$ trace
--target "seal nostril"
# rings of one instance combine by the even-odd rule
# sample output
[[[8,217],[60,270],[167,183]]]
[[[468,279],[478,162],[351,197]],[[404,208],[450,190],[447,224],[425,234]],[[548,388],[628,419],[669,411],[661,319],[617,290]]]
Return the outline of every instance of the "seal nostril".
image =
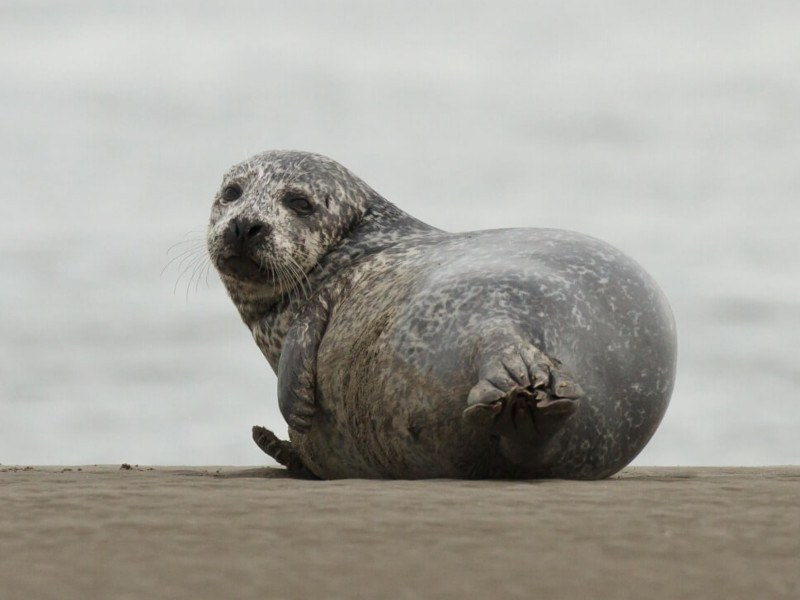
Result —
[[[269,231],[269,226],[265,223],[240,217],[231,219],[224,234],[224,241],[233,249],[237,249],[242,250],[246,244],[254,244],[259,243],[261,239],[265,237]]]
[[[241,232],[238,220],[234,218],[229,224],[228,229],[228,233],[232,235],[235,240],[241,237]]]

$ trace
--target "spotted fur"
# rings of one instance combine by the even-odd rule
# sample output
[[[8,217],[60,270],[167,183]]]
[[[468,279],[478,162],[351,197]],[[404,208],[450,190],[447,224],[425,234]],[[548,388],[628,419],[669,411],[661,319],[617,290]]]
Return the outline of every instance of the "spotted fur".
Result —
[[[666,298],[640,266],[606,243],[568,231],[516,229],[450,234],[429,226],[404,213],[335,161],[315,154],[277,151],[260,154],[230,169],[214,202],[208,233],[208,250],[234,303],[257,344],[278,375],[280,408],[290,425],[291,447],[271,444],[319,477],[605,477],[628,464],[650,439],[667,408],[675,376],[675,327]],[[224,234],[237,219],[263,224],[269,232],[247,251],[262,269],[246,278],[225,269],[231,249]],[[314,206],[311,214],[298,215],[285,205],[286,194],[303,196]],[[234,183],[244,191],[236,202],[224,202],[223,190]]]

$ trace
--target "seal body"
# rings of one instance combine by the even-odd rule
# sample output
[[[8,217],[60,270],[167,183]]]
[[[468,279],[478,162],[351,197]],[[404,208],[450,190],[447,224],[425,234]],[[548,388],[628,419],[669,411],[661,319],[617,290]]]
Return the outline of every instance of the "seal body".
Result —
[[[212,257],[254,338],[278,374],[280,407],[290,424],[291,451],[319,478],[546,477],[595,479],[609,476],[629,463],[651,438],[666,411],[675,378],[676,338],[673,317],[663,293],[639,265],[608,244],[574,232],[547,229],[509,229],[453,234],[434,229],[404,214],[335,162],[305,153],[275,152],[257,156],[239,169],[252,188],[250,208],[227,206],[213,213],[208,239]],[[280,277],[280,266],[260,269],[257,277],[241,277],[221,260],[227,246],[218,238],[246,216],[245,222],[268,225],[276,241],[254,243],[255,256],[263,243],[286,250],[295,264],[310,256],[310,263]],[[308,193],[316,212],[290,219],[270,218],[267,207],[280,202],[276,189],[293,181],[314,182],[320,188]],[[336,206],[347,207],[347,219],[325,214],[321,188],[334,190]],[[319,230],[329,234],[326,242],[307,247]]]

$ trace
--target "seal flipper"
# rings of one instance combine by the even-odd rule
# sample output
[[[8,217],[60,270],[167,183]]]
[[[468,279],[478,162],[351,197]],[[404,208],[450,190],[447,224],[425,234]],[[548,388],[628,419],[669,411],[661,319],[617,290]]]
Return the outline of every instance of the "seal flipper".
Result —
[[[300,315],[292,324],[285,337],[277,369],[278,383],[278,398],[280,411],[291,428],[300,433],[306,433],[310,428],[315,409],[316,370],[317,352],[327,326],[332,301],[327,292],[321,291],[307,303],[305,308]]]
[[[463,417],[474,426],[488,429],[491,435],[498,436],[515,445],[538,445],[546,443],[576,409],[583,390],[561,367],[561,363],[527,343],[517,343],[499,352],[490,352],[487,359],[482,361],[479,368],[479,382],[471,389],[467,401],[468,406],[463,412]]]
[[[252,431],[253,439],[258,447],[280,464],[286,467],[289,472],[295,475],[310,477],[315,477],[313,473],[307,468],[299,454],[290,442],[281,440],[272,432],[261,426],[253,426]]]

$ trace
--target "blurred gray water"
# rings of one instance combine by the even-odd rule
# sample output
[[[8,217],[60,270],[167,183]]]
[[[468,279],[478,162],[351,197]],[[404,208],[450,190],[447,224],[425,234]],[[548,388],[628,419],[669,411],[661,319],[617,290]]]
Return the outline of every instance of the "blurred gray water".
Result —
[[[322,152],[339,160],[405,210],[438,227],[453,231],[512,226],[572,228],[606,240],[632,255],[651,272],[671,299],[680,329],[679,379],[667,418],[636,464],[799,464],[800,295],[800,3],[794,2],[444,2],[0,2],[0,463],[260,464],[266,461],[248,437],[255,422],[286,433],[277,408],[274,377],[212,273],[195,286],[176,262],[160,274],[168,260],[201,239],[214,191],[228,166],[262,149],[293,148]]]

